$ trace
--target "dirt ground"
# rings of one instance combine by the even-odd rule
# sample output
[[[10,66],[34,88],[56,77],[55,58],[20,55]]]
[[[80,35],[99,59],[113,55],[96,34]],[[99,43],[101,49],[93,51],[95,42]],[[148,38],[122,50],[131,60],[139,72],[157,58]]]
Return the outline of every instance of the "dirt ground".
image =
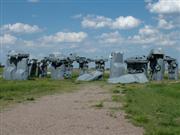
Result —
[[[134,126],[125,119],[123,111],[113,114],[109,108],[116,107],[120,107],[120,104],[115,103],[111,101],[111,94],[104,90],[98,86],[88,86],[90,87],[85,87],[78,91],[73,93],[68,93],[50,96],[46,96],[34,102],[30,103],[20,104],[14,107],[0,113],[0,135],[143,135],[143,129],[138,127]],[[99,101],[104,101],[104,104],[102,108],[98,108],[94,107]]]

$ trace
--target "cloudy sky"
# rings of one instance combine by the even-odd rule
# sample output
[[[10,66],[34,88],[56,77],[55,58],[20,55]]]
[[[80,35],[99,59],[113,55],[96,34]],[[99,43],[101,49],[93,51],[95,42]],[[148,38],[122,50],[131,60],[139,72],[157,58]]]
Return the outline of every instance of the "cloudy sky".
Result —
[[[14,50],[27,52],[31,53],[31,57],[42,57],[55,52],[60,52],[66,54],[73,52],[90,57],[103,56],[107,58],[112,51],[123,51],[126,57],[148,54],[152,48],[160,48],[164,49],[165,53],[180,60],[180,0],[1,0],[0,7],[1,11],[0,18],[0,42],[1,46],[0,55],[0,62],[4,62],[5,56],[9,50]]]

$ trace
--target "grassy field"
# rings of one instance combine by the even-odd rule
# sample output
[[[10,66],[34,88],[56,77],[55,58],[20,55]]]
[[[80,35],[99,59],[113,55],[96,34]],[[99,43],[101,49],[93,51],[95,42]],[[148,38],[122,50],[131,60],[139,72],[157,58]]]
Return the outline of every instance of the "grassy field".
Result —
[[[140,84],[123,85],[119,85],[113,86],[115,87],[111,89],[113,94],[112,98],[114,100],[112,101],[120,102],[124,104],[124,107],[123,107],[127,114],[127,118],[131,120],[135,125],[144,127],[145,131],[145,135],[180,135],[180,83],[176,83],[164,81],[166,82],[156,83],[155,82],[142,85]],[[115,93],[121,93],[120,95]]]
[[[59,80],[57,81],[50,78],[35,79],[24,81],[7,81],[0,78],[0,108],[1,110],[5,108],[10,105],[12,105],[15,103],[19,103],[29,101],[33,101],[40,97],[45,95],[49,95],[57,93],[67,92],[71,92],[75,90],[78,90],[79,86],[81,86],[84,84],[82,83],[77,83],[75,80],[76,76],[77,78],[77,73],[73,75],[73,79],[71,80]],[[0,73],[2,70],[3,69],[0,69]]]
[[[72,78],[73,79],[59,80],[53,80],[50,78],[44,78],[40,79],[36,78],[30,80],[24,81],[7,81],[2,79],[2,77],[0,77],[0,110],[2,110],[5,108],[7,108],[7,106],[12,105],[15,103],[19,103],[29,101],[33,101],[42,96],[47,95],[58,93],[66,92],[70,92],[76,90],[77,90],[84,85],[85,85],[88,83],[84,82],[76,82],[76,78],[78,77],[78,71],[74,71]],[[87,84],[93,83],[95,85],[99,83],[98,81],[94,82],[87,82],[89,83]],[[0,69],[0,73],[1,75],[3,70],[1,67]],[[105,78],[107,78],[107,74],[105,74]],[[103,83],[104,83],[104,81],[100,81]]]
[[[0,76],[3,72],[3,68],[0,68]]]
[[[107,72],[105,75],[105,79],[101,81],[97,81],[84,83],[80,83],[75,81],[78,75],[75,73],[72,80],[66,80],[56,81],[49,78],[39,79],[35,79],[24,81],[6,81],[0,78],[0,109],[6,108],[6,107],[15,103],[27,102],[28,101],[33,101],[42,96],[56,93],[69,92],[74,90],[78,90],[82,86],[88,86],[86,84],[99,85],[105,89],[110,89],[112,93],[112,101],[117,102],[123,103],[123,108],[127,114],[127,118],[135,124],[135,125],[144,127],[146,135],[180,135],[180,82],[172,81],[152,82],[145,84],[130,84],[126,85],[116,84],[118,85],[107,84],[106,81],[108,77]],[[102,107],[103,103],[99,102],[96,107]],[[113,108],[115,111],[119,111],[119,109]],[[3,71],[0,69],[0,73]]]
[[[30,101],[34,100],[39,97],[46,95],[48,95],[61,92],[70,92],[74,90],[77,90],[80,84],[77,83],[73,81],[68,80],[56,81],[49,79],[40,79],[24,81],[7,81],[0,79],[0,109],[4,108],[5,107],[14,103],[17,103],[25,101]]]

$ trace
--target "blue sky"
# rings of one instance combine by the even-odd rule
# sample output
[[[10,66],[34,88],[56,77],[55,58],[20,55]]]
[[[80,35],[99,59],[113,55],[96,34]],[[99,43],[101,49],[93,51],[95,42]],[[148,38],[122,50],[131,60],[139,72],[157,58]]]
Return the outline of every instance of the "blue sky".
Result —
[[[0,55],[1,57],[0,62],[4,62],[5,56],[9,50],[14,50],[28,52],[30,53],[32,57],[37,57],[39,58],[55,52],[59,52],[67,54],[73,52],[90,57],[101,56],[108,57],[112,51],[123,51],[125,55],[125,58],[137,55],[147,55],[152,48],[160,48],[164,49],[165,53],[180,60],[180,0],[112,0],[1,0],[0,31],[1,46]]]

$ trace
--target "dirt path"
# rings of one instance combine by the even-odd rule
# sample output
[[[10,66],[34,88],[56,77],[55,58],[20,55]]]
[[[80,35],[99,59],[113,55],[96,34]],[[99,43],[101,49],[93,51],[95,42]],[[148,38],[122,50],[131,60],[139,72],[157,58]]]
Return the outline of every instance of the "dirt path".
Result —
[[[135,127],[127,121],[124,117],[124,113],[120,113],[116,114],[115,113],[116,117],[112,117],[109,107],[117,107],[120,105],[111,102],[111,95],[107,92],[98,86],[91,86],[84,88],[80,91],[73,93],[69,93],[51,96],[47,96],[40,99],[34,103],[21,104],[7,111],[0,113],[1,123],[0,127],[1,133],[0,135],[143,135],[143,129]],[[99,109],[92,106],[98,103],[96,102],[105,100],[103,108]]]

